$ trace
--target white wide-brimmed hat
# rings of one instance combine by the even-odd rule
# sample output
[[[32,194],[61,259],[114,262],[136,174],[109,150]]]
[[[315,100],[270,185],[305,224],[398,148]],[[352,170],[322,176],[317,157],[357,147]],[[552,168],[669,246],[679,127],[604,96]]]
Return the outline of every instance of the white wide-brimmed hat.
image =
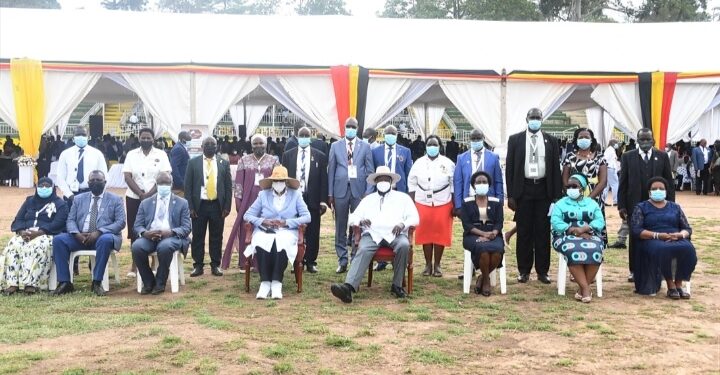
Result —
[[[400,179],[400,175],[391,172],[388,166],[380,166],[376,168],[376,172],[369,175],[367,179],[368,184],[376,185],[375,181],[378,177],[383,176],[388,176],[392,178],[392,184],[396,184]]]

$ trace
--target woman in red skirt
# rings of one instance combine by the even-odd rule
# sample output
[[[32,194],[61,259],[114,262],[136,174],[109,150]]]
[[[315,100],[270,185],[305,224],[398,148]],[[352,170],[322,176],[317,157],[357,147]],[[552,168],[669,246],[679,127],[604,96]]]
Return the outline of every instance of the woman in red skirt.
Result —
[[[442,277],[441,261],[444,249],[451,245],[453,216],[453,177],[455,165],[450,159],[440,154],[441,142],[440,138],[434,134],[427,138],[426,145],[426,154],[415,162],[408,177],[408,191],[414,201],[420,217],[420,223],[415,233],[415,244],[422,245],[426,263],[423,273],[424,276]]]

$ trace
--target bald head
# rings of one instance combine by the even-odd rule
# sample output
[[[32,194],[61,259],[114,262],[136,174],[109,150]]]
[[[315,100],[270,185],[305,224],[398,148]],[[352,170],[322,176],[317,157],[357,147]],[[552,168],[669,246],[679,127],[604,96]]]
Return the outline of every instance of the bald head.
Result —
[[[542,111],[538,108],[531,108],[527,113],[526,120],[536,119],[538,120],[542,120],[543,115]]]
[[[356,118],[352,117],[348,117],[345,123],[345,125],[346,127],[353,126],[356,128],[358,127],[358,122]]]
[[[187,142],[191,141],[191,137],[188,131],[181,131],[178,135],[178,140],[181,142]]]

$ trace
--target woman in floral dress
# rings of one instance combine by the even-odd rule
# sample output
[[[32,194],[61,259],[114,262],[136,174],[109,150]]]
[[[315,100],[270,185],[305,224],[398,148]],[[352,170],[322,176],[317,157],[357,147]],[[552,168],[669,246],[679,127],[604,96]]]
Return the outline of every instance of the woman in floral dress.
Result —
[[[46,287],[52,264],[52,245],[53,235],[59,234],[65,230],[69,209],[64,200],[55,194],[55,186],[50,178],[44,177],[39,180],[35,194],[27,198],[19,210],[10,228],[15,234],[11,239],[0,256],[0,284],[3,288],[6,295],[11,295],[22,289],[27,294],[35,293],[38,289]]]
[[[579,128],[574,133],[573,140],[574,150],[568,153],[562,163],[563,169],[563,186],[567,185],[571,175],[578,174],[585,176],[588,181],[587,187],[584,190],[584,196],[594,199],[598,204],[605,218],[604,203],[602,199],[602,193],[607,183],[607,163],[602,154],[592,131],[586,128]],[[600,236],[607,246],[607,232],[604,227]]]
[[[266,153],[267,142],[262,134],[256,134],[251,138],[252,153],[239,159],[235,179],[234,193],[236,205],[237,216],[224,252],[221,263],[221,267],[226,270],[229,266],[233,251],[239,250],[239,266],[242,273],[244,269],[245,259],[242,247],[245,237],[245,232],[243,224],[243,217],[248,208],[252,205],[261,190],[259,184],[260,180],[264,179],[270,176],[274,167],[280,165],[278,157]]]

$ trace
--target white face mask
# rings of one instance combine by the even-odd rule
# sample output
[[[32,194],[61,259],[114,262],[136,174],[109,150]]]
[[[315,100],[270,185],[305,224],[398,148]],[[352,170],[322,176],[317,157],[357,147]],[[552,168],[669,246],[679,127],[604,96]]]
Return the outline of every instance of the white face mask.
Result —
[[[387,193],[391,188],[391,183],[386,181],[382,181],[377,183],[377,190],[382,193]]]
[[[279,194],[283,192],[286,188],[286,183],[283,181],[272,182],[272,188],[275,192]]]

